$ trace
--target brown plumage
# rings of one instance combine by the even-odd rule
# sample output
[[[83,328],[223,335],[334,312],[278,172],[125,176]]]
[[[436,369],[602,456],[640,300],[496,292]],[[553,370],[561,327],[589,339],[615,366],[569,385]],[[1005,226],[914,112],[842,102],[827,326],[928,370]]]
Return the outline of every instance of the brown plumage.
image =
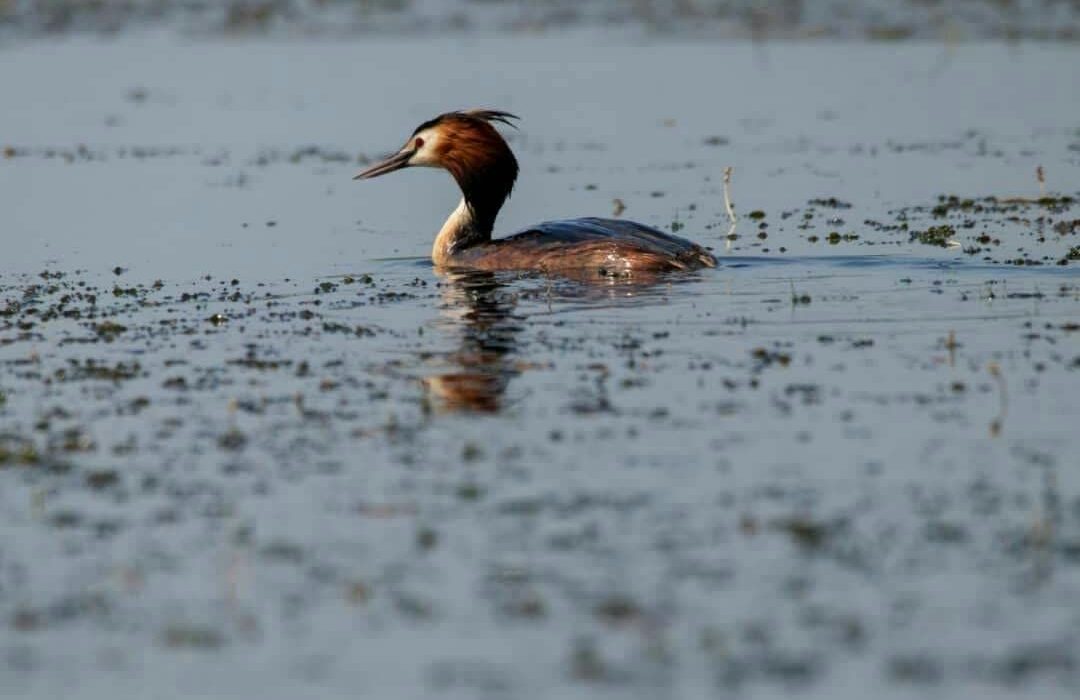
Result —
[[[360,173],[357,178],[371,178],[409,166],[441,167],[452,174],[464,197],[437,235],[431,256],[438,267],[492,270],[534,270],[582,275],[629,276],[639,273],[714,267],[717,261],[707,250],[693,242],[632,221],[592,218],[545,222],[506,238],[492,240],[491,236],[497,214],[512,190],[519,166],[507,143],[493,126],[493,122],[510,125],[514,115],[496,110],[475,110],[446,113],[419,125],[401,151]]]
[[[486,231],[489,240],[498,211],[511,193],[519,170],[517,160],[506,142],[491,124],[491,120],[508,124],[512,115],[502,112],[479,111],[473,112],[444,114],[433,121],[440,134],[436,147],[438,163],[453,176],[474,215],[476,232]]]

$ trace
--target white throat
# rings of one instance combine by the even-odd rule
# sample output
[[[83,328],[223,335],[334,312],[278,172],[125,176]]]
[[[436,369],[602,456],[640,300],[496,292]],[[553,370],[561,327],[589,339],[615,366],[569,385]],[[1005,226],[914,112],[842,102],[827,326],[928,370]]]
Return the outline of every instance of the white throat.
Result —
[[[444,265],[449,262],[454,244],[460,241],[472,224],[473,215],[463,196],[458,205],[448,217],[439,232],[434,243],[432,253],[432,259],[437,266]]]

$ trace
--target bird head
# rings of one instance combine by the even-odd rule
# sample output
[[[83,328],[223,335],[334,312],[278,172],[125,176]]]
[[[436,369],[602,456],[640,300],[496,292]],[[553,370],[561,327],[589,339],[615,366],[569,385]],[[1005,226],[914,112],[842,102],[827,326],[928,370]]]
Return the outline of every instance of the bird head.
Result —
[[[408,167],[427,167],[442,168],[451,172],[463,187],[473,174],[487,170],[497,163],[506,163],[508,157],[513,162],[512,177],[516,176],[516,162],[505,141],[492,124],[499,123],[513,126],[511,119],[518,119],[514,114],[495,110],[475,109],[445,113],[419,125],[401,148],[396,152],[355,175],[354,179],[370,179]]]

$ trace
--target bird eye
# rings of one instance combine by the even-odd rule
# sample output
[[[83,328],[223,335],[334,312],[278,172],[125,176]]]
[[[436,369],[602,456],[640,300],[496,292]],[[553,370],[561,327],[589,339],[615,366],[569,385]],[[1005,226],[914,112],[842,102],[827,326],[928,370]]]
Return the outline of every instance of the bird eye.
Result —
[[[424,140],[421,138],[417,137],[414,142],[414,145],[416,149],[418,149],[422,148],[424,144]]]

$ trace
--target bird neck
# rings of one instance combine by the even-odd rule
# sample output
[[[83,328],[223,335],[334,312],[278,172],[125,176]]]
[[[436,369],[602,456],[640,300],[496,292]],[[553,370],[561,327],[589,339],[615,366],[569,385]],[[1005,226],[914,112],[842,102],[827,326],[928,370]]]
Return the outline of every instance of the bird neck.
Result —
[[[496,216],[512,190],[518,171],[518,164],[506,143],[492,128],[491,135],[480,147],[470,147],[467,143],[450,150],[444,155],[443,165],[452,175],[462,191],[462,200],[446,221],[436,238],[433,250],[433,260],[436,265],[449,265],[456,254],[470,247],[490,242]]]
[[[452,261],[454,254],[462,250],[491,240],[491,224],[485,229],[479,225],[473,209],[464,196],[458,205],[444,223],[435,240],[432,251],[432,259],[436,266],[448,266]]]

